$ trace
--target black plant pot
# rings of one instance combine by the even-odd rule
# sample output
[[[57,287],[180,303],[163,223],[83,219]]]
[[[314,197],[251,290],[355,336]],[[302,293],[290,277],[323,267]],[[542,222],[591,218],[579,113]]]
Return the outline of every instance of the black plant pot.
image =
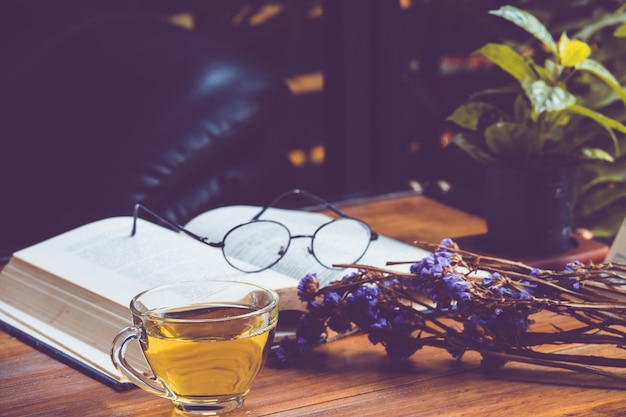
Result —
[[[485,213],[488,231],[484,244],[490,252],[510,256],[551,256],[565,252],[574,245],[571,235],[576,194],[576,166],[531,170],[510,170],[484,166],[484,191]]]

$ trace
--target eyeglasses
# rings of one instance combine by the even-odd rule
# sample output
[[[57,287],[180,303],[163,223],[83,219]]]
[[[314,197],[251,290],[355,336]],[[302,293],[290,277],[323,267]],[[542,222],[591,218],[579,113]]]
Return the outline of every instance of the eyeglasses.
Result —
[[[310,238],[310,244],[307,249],[319,264],[329,269],[336,269],[334,265],[355,263],[361,259],[368,249],[371,242],[378,239],[378,234],[372,231],[368,225],[362,221],[349,216],[332,204],[311,193],[299,189],[295,189],[284,193],[275,198],[272,202],[264,207],[248,222],[235,226],[226,233],[220,242],[213,242],[188,230],[183,226],[162,217],[141,204],[136,204],[133,213],[133,224],[131,236],[136,234],[139,209],[143,210],[163,223],[211,247],[220,248],[227,263],[240,271],[250,273],[262,271],[275,265],[284,257],[293,239]],[[340,217],[334,218],[318,227],[312,234],[292,234],[286,226],[277,221],[260,218],[264,213],[286,197],[294,194],[303,196],[331,211]]]

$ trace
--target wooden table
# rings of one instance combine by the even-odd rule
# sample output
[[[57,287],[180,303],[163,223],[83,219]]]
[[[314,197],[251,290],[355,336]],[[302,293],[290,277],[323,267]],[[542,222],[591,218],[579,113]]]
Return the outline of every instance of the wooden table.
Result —
[[[382,347],[370,345],[365,336],[352,336],[317,348],[312,359],[304,367],[282,370],[267,367],[262,370],[242,408],[229,416],[466,416],[510,416],[523,415],[560,416],[611,416],[626,415],[626,384],[600,377],[521,364],[508,364],[494,375],[486,375],[479,368],[479,356],[468,354],[460,364],[445,353],[429,347],[418,352],[399,370],[390,367]],[[117,392],[0,331],[0,416],[152,416],[175,416],[170,401],[153,396],[138,389]],[[442,205],[423,196],[401,195],[377,200],[347,204],[342,207],[350,214],[366,220],[376,231],[409,242],[416,240],[438,241],[445,237],[458,237],[483,233],[486,227],[482,219]],[[560,317],[550,319],[559,326]],[[570,348],[568,352],[581,350]]]

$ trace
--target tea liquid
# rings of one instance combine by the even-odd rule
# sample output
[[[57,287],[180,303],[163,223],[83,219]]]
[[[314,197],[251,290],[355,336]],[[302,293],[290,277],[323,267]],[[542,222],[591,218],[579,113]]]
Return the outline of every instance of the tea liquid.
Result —
[[[196,305],[191,308],[152,311],[144,321],[147,337],[144,353],[156,377],[164,382],[177,396],[192,397],[200,397],[246,393],[251,385],[270,349],[275,330],[275,323],[270,323],[270,313],[259,316],[242,318],[233,318],[256,310],[247,306],[229,305],[209,305],[200,307]],[[190,322],[186,320],[209,319],[223,318],[225,320],[209,322]]]

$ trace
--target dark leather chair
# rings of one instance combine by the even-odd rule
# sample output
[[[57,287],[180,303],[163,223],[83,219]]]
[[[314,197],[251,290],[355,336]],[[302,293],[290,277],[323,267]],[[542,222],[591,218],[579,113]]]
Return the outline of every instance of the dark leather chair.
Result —
[[[267,133],[283,114],[290,100],[290,93],[282,79],[268,68],[225,46],[193,32],[146,17],[117,15],[102,17],[78,24],[46,40],[15,66],[14,70],[0,81],[0,254],[5,256],[15,250],[95,219],[109,216],[131,214],[134,202],[141,202],[182,224],[201,211],[222,205],[266,201],[287,187],[281,181],[285,176],[280,155]]]

